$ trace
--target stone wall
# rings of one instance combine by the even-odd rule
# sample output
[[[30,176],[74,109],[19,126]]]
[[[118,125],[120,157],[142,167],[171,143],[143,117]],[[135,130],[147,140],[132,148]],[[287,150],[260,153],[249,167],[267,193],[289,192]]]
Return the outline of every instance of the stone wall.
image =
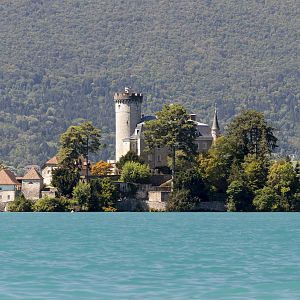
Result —
[[[212,201],[208,202],[201,202],[199,206],[199,210],[204,211],[208,211],[223,212],[227,211],[225,203],[220,201]]]
[[[128,198],[126,197],[118,200],[116,205],[117,211],[123,212],[128,211],[136,212],[143,211],[149,211],[149,209],[146,201],[144,200],[139,199],[135,198]]]
[[[56,193],[54,189],[50,190],[43,190],[41,193],[41,197],[43,198],[45,197],[54,198],[56,197]]]
[[[149,191],[148,194],[148,201],[151,202],[167,202],[169,198],[170,194],[170,191],[166,191],[168,190],[164,191]]]
[[[146,201],[146,203],[148,211],[166,211],[166,206],[167,202],[153,201]]]
[[[42,184],[41,180],[23,180],[22,183],[22,192],[26,199],[35,200],[39,199],[41,198],[41,194]]]

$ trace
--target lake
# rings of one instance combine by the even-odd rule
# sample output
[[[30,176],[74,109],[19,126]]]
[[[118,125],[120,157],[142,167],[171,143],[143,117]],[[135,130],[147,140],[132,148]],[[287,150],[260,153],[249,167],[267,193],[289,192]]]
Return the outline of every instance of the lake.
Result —
[[[1,234],[0,255],[1,259],[0,276],[0,299],[64,299],[234,299],[300,299],[300,213],[73,213],[0,213]]]

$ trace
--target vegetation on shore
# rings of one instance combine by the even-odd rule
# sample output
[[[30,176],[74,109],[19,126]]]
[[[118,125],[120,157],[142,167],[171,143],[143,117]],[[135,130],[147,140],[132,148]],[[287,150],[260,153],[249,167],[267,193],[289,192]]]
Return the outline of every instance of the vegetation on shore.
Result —
[[[278,141],[274,134],[274,130],[265,119],[264,114],[253,110],[246,110],[234,118],[228,125],[223,135],[219,137],[207,153],[196,153],[194,144],[196,136],[195,128],[189,120],[185,109],[179,105],[166,105],[158,115],[158,120],[149,122],[145,129],[145,135],[148,149],[159,146],[168,148],[172,157],[173,183],[173,190],[167,206],[167,211],[197,211],[201,202],[214,201],[223,201],[229,211],[300,211],[300,165],[294,166],[288,158],[275,160],[272,155]],[[88,148],[93,152],[97,152],[101,146],[100,130],[96,128],[90,123],[84,123],[77,126],[72,126],[61,137],[59,167],[53,173],[53,179],[52,184],[58,189],[58,198],[43,198],[33,204],[22,196],[18,197],[9,206],[10,211],[115,211],[116,201],[121,196],[115,185],[102,172],[109,167],[102,162],[95,164],[94,172],[100,172],[100,177],[85,177],[85,181],[80,180],[80,171],[85,160],[88,164]],[[145,165],[135,153],[129,151],[118,163],[121,173],[121,181],[133,184],[147,183],[150,176],[149,166]],[[134,184],[132,194],[136,193],[136,188]]]
[[[173,160],[173,166],[177,162],[179,166],[172,168],[177,171],[174,174],[174,188],[168,206],[169,211],[182,211],[199,210],[199,202],[204,201],[225,201],[228,211],[300,211],[300,178],[299,167],[294,168],[289,159],[281,160],[273,160],[272,153],[277,146],[277,139],[274,134],[274,129],[267,123],[263,114],[254,110],[245,110],[231,121],[228,125],[223,136],[218,139],[207,154],[203,153],[195,156],[191,153],[177,151],[177,160]],[[157,120],[156,127],[149,126],[145,134],[148,145],[152,145],[151,138],[155,136],[155,128],[159,128],[157,137],[161,142],[160,146],[167,146],[168,140],[184,138],[188,136],[190,145],[194,142],[195,136],[184,135],[179,130],[172,132],[164,129]],[[173,113],[174,127],[180,128],[182,121]],[[161,111],[168,117],[169,109]]]

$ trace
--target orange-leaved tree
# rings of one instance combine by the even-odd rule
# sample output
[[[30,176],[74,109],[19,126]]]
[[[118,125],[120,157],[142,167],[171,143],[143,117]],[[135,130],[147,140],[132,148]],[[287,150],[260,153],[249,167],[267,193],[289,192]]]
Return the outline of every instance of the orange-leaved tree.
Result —
[[[100,160],[100,161],[92,165],[91,172],[92,175],[96,175],[100,176],[107,175],[109,174],[112,168],[113,167],[111,163],[106,162],[102,160]]]

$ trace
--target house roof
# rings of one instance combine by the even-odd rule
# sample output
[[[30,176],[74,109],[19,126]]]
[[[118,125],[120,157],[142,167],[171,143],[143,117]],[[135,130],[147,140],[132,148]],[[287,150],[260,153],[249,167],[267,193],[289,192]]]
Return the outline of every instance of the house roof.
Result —
[[[10,170],[6,169],[0,171],[0,184],[3,185],[18,185],[20,184],[17,180],[14,174]]]
[[[58,163],[58,161],[57,156],[55,156],[53,157],[46,162],[45,165],[57,165]]]
[[[25,176],[21,179],[24,180],[42,180],[43,178],[39,172],[33,167],[25,174]]]

